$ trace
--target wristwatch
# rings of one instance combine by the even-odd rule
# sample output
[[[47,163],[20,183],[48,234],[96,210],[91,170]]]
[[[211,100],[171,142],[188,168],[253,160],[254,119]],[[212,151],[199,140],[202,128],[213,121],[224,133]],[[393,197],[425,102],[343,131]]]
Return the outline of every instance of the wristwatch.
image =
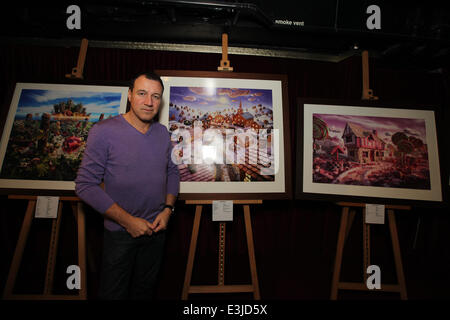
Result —
[[[170,209],[172,214],[173,214],[175,209],[174,206],[166,204],[165,204],[163,209],[168,208]]]

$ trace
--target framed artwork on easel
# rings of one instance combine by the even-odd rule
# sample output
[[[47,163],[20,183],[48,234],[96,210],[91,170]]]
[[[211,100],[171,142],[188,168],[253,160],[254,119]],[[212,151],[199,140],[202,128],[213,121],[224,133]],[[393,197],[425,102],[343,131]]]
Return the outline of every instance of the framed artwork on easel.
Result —
[[[434,108],[376,102],[350,102],[304,99],[299,101],[297,160],[297,185],[296,198],[326,198],[344,200],[387,203],[423,202],[436,203],[442,202],[441,173],[438,145],[438,138]]]
[[[126,111],[128,86],[108,86],[63,84],[27,83],[17,83],[15,89],[7,118],[4,124],[0,148],[0,188],[2,189],[74,190],[74,181],[83,153],[90,128],[98,122]]]
[[[287,101],[287,76],[280,75],[165,70],[155,72],[161,76],[165,86],[159,120],[170,132],[173,146],[172,159],[178,166],[181,178],[180,187],[180,199],[230,199],[267,199],[290,198],[291,187],[289,158],[290,154],[288,108]]]

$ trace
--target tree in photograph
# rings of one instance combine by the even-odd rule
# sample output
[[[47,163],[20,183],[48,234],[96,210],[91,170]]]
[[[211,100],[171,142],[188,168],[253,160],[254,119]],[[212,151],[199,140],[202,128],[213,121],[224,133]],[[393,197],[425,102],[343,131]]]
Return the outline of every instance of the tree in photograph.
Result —
[[[327,123],[321,119],[315,116],[313,116],[313,146],[314,152],[318,149],[318,145],[316,143],[317,140],[322,140],[328,137],[329,134],[328,127]]]
[[[403,166],[405,163],[405,159],[407,154],[411,154],[414,150],[421,148],[423,145],[423,141],[420,139],[413,136],[409,136],[409,137],[403,132],[396,132],[392,137],[392,142],[396,145],[398,152],[395,154],[401,157],[401,162]]]
[[[422,140],[413,136],[410,136],[408,139],[413,145],[415,149],[417,149],[421,148],[424,144]]]

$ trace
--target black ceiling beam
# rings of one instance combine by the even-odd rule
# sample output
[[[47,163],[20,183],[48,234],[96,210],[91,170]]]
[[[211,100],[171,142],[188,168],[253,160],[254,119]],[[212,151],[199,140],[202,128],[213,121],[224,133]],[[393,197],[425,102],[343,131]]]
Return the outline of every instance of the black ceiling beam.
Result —
[[[232,10],[238,14],[245,11],[254,17],[262,23],[266,27],[271,27],[273,23],[272,19],[268,17],[266,13],[262,10],[256,4],[250,3],[245,3],[217,1],[205,1],[183,0],[153,0],[149,1],[137,1],[135,2],[145,6],[165,6],[169,5],[170,6],[187,7],[214,10],[214,11],[226,9],[227,10]],[[235,23],[236,21],[236,15],[235,17]]]

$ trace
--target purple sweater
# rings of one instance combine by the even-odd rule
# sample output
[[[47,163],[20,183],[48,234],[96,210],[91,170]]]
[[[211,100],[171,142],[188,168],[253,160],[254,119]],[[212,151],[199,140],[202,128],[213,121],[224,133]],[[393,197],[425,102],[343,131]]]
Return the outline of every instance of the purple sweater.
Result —
[[[122,115],[98,123],[90,130],[84,155],[75,181],[76,185],[75,193],[84,201],[96,210],[103,214],[114,202],[133,216],[140,217],[152,222],[158,213],[162,211],[166,198],[166,194],[178,195],[179,187],[179,174],[177,166],[171,161],[171,146],[169,133],[166,127],[157,122],[153,122],[146,134],[142,134],[124,119]],[[104,227],[111,231],[124,230],[124,228],[112,220],[105,218]],[[105,191],[98,185],[104,180]]]

